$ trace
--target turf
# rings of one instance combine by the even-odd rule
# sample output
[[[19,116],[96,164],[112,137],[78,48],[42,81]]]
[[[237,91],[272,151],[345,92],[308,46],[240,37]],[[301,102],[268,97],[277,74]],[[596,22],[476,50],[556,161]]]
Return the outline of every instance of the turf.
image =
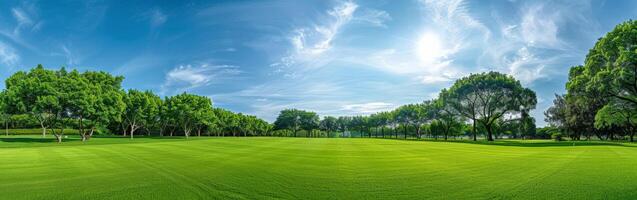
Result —
[[[73,139],[61,145],[46,141],[34,142],[35,138],[21,140],[17,137],[1,137],[0,162],[0,198],[5,199],[425,199],[637,199],[637,146],[608,143],[557,143],[549,141],[532,142],[516,141],[503,141],[492,144],[480,143],[407,141],[386,139],[318,139],[296,138],[211,138],[173,139],[139,138],[132,141],[124,138],[95,138],[85,144]]]

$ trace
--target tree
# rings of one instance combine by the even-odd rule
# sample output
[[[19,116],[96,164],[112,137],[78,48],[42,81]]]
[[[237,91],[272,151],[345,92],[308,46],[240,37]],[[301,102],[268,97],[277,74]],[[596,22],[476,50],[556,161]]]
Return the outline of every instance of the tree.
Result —
[[[121,121],[121,117],[126,105],[123,100],[123,94],[120,90],[123,77],[119,76],[113,76],[105,72],[85,72],[80,74],[75,70],[68,74],[72,81],[68,85],[70,98],[69,99],[70,116],[78,120],[78,130],[83,142],[90,139],[98,126]],[[86,124],[87,119],[89,123]]]
[[[462,78],[456,81],[452,87],[442,92],[447,94],[442,95],[452,108],[459,114],[472,120],[473,121],[474,139],[475,140],[476,122],[487,130],[487,139],[493,142],[493,127],[497,120],[506,115],[518,114],[524,110],[529,110],[534,109],[537,101],[535,93],[530,89],[522,87],[519,81],[510,76],[496,72],[489,72],[487,73],[473,74],[467,77]]]
[[[279,130],[282,129],[287,129],[292,131],[294,137],[297,137],[297,132],[302,129],[311,128],[311,123],[314,123],[311,118],[315,117],[310,114],[306,114],[307,111],[300,110],[296,109],[283,109],[280,113],[274,123],[275,129]]]
[[[566,102],[565,97],[566,96],[562,95],[555,94],[555,98],[553,101],[553,105],[547,109],[544,113],[546,122],[553,127],[560,129],[560,131],[565,132],[567,127],[568,122],[567,119],[567,106]]]
[[[610,128],[615,127],[623,129],[624,134],[629,135],[630,142],[634,142],[634,137],[637,125],[637,114],[634,110],[633,105],[625,101],[613,101],[605,106],[596,113],[595,120],[595,128]]]
[[[433,101],[434,103],[433,107],[435,108],[436,117],[434,121],[431,125],[431,131],[441,131],[444,137],[444,140],[447,140],[449,136],[455,133],[460,132],[464,129],[464,123],[465,119],[462,115],[458,115],[454,112],[452,107],[443,99],[446,99],[442,97]]]
[[[351,134],[349,134],[349,129],[351,126],[352,117],[346,116],[339,116],[337,120],[338,128],[343,134],[346,137],[351,137]]]
[[[327,137],[332,137],[331,134],[334,131],[338,129],[338,125],[337,121],[338,119],[334,117],[330,116],[326,116],[321,121],[319,126],[321,130],[323,130],[327,132]]]
[[[5,135],[8,136],[8,127],[10,119],[10,115],[7,112],[8,108],[6,102],[6,91],[2,90],[4,91],[0,92],[0,119],[3,123],[5,127]]]
[[[199,119],[203,118],[208,112],[212,110],[212,101],[207,97],[184,93],[171,97],[166,99],[167,107],[171,110],[167,111],[175,118],[177,122],[181,127],[183,131],[187,140],[192,130],[196,127]]]
[[[630,20],[616,26],[613,30],[598,40],[594,47],[590,49],[581,72],[572,87],[580,87],[590,93],[597,94],[597,98],[602,97],[608,97],[631,104],[633,108],[637,108],[637,21]],[[631,112],[637,112],[636,109]]]
[[[124,96],[124,103],[126,104],[126,108],[124,112],[124,116],[125,122],[129,128],[130,138],[133,139],[135,131],[140,128],[147,125],[151,124],[155,116],[159,114],[159,102],[161,102],[160,97],[154,94],[150,91],[144,91],[144,92],[132,89]]]
[[[58,75],[56,71],[44,69],[43,65],[39,65],[28,72],[20,71],[13,74],[5,81],[6,89],[6,100],[7,112],[10,114],[17,114],[28,113],[37,119],[42,129],[42,137],[46,137],[46,131],[50,123],[56,116],[61,109],[59,99]]]

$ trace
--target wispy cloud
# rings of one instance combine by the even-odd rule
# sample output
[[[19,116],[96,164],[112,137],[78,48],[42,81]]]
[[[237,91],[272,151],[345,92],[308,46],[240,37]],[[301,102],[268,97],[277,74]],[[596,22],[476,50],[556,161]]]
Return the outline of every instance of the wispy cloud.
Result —
[[[315,62],[321,60],[325,61],[325,59],[319,59],[320,56],[331,49],[333,40],[343,26],[351,21],[354,13],[358,7],[358,5],[349,1],[345,1],[334,7],[326,12],[326,20],[312,26],[306,27],[302,27],[294,29],[289,37],[290,42],[293,48],[288,54],[275,63],[271,64],[271,66],[276,67],[278,72],[283,72],[288,76],[294,76],[294,72],[290,72],[291,68],[297,66],[323,66],[324,62]]]
[[[385,23],[390,20],[392,19],[390,15],[386,11],[368,8],[369,9],[364,9],[357,12],[361,14],[359,14],[355,15],[353,20],[361,22],[365,24],[369,24],[373,26],[386,28],[387,27]]]
[[[169,90],[180,92],[199,87],[213,84],[221,81],[228,80],[242,73],[238,66],[228,65],[214,65],[202,64],[197,66],[189,65],[181,65],[173,69],[166,74],[164,83],[161,87],[161,92],[165,94]]]
[[[395,105],[391,103],[381,102],[367,102],[369,103],[353,104],[349,104],[342,106],[342,110],[347,113],[364,114],[371,114],[376,113],[382,111],[386,111],[395,108]]]
[[[13,34],[18,35],[19,35],[22,29],[31,28],[33,28],[33,30],[37,30],[39,28],[39,24],[38,26],[34,26],[34,22],[31,18],[22,8],[17,8],[17,7],[11,9],[13,17],[14,17],[17,22],[17,26],[14,29]]]
[[[14,67],[14,65],[18,63],[20,59],[20,56],[16,53],[14,49],[8,45],[4,43],[0,42],[0,60],[4,65],[8,65],[10,67]]]
[[[494,39],[490,41],[491,45],[485,46],[484,51],[484,55],[479,59],[479,63],[484,66],[492,67],[491,70],[496,70],[511,74],[525,84],[530,84],[539,79],[548,78],[552,76],[549,66],[554,65],[567,58],[577,56],[581,52],[563,38],[560,37],[561,27],[574,24],[583,25],[579,23],[590,23],[589,19],[581,14],[585,12],[591,8],[584,0],[576,5],[568,4],[552,3],[540,2],[528,4],[521,6],[519,12],[521,14],[518,19],[510,20],[500,19],[499,27],[501,38]]]

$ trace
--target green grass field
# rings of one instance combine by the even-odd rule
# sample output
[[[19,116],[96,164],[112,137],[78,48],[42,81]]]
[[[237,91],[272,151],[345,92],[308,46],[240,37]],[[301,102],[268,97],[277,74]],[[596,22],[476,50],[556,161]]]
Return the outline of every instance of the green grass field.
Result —
[[[52,143],[52,139],[41,139],[37,137],[10,136],[0,138],[0,198],[5,199],[422,199],[426,198],[437,199],[637,199],[637,146],[629,144],[597,143],[557,143],[550,141],[501,141],[494,144],[478,144],[453,142],[409,141],[386,139],[317,139],[295,138],[203,138],[181,139],[138,138],[132,141],[124,138],[94,138],[85,145],[75,139],[62,144]]]

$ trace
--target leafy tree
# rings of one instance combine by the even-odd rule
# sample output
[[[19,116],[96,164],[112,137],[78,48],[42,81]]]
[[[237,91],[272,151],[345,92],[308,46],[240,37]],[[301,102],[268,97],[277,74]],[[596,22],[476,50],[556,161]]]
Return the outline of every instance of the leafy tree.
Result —
[[[150,91],[144,91],[144,92],[132,89],[123,97],[126,108],[124,112],[124,120],[128,127],[130,138],[133,139],[135,131],[142,127],[147,125],[152,124],[152,120],[159,114],[159,102],[161,102],[160,97],[154,94]]]
[[[334,117],[330,116],[326,116],[321,121],[319,126],[321,130],[323,130],[327,132],[327,137],[332,137],[331,134],[334,131],[338,129],[338,125],[337,121],[338,119]]]
[[[39,65],[28,72],[20,71],[12,75],[5,81],[6,89],[6,100],[7,112],[10,114],[17,114],[28,113],[37,119],[42,129],[42,137],[46,137],[46,131],[50,123],[61,110],[59,99],[59,93],[57,85],[59,76],[57,75],[56,71],[44,69],[43,65]]]
[[[108,124],[112,122],[121,122],[121,117],[126,105],[123,100],[123,94],[120,90],[123,77],[119,76],[115,77],[105,72],[86,72],[79,74],[75,71],[69,73],[72,80],[70,87],[69,93],[71,97],[69,100],[69,106],[72,116],[78,120],[78,129],[83,141],[89,140],[98,126]],[[89,124],[85,124],[87,119]]]
[[[467,77],[462,78],[456,81],[452,87],[447,90],[443,91],[445,99],[454,110],[457,113],[472,120],[473,121],[474,141],[475,139],[476,122],[487,130],[487,139],[493,142],[493,127],[497,121],[499,119],[506,115],[518,113],[524,110],[529,110],[535,108],[537,100],[534,92],[527,88],[522,87],[519,81],[510,76],[496,72],[489,72],[487,73],[473,74]]]
[[[596,113],[595,120],[595,127],[600,128],[608,128],[617,127],[622,129],[624,133],[630,137],[630,142],[634,142],[634,137],[637,125],[637,114],[634,110],[633,105],[624,101],[613,101],[605,106]]]
[[[584,88],[588,91],[598,95],[602,94],[602,97],[610,97],[633,105],[633,108],[637,107],[637,21],[630,20],[616,26],[613,30],[598,40],[594,47],[590,49],[580,75],[573,85],[573,87],[580,87]]]
[[[311,123],[313,123],[313,115],[309,114],[306,114],[306,111],[295,109],[286,109],[281,111],[274,123],[275,129],[288,129],[292,131],[294,137],[297,137],[297,132],[302,129],[307,129],[311,128]]]
[[[196,126],[200,119],[212,110],[212,101],[207,97],[184,93],[171,97],[166,100],[166,103],[169,109],[169,113],[171,113],[182,128],[184,135],[188,138],[191,132]]]
[[[433,109],[435,109],[436,117],[434,121],[431,125],[432,126],[431,131],[439,131],[443,133],[444,139],[447,140],[450,135],[454,135],[454,133],[458,133],[464,131],[464,124],[465,118],[461,115],[457,115],[452,108],[448,103],[444,101],[445,97],[441,97],[433,102]]]

